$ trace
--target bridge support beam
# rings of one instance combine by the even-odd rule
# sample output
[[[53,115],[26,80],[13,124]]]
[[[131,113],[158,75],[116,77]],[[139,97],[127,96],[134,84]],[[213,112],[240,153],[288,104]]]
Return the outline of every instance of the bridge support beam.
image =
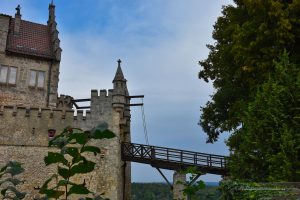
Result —
[[[184,184],[186,181],[186,174],[182,173],[178,172],[180,171],[175,171],[173,175],[173,199],[176,200],[187,200],[187,198],[183,193],[184,188]]]

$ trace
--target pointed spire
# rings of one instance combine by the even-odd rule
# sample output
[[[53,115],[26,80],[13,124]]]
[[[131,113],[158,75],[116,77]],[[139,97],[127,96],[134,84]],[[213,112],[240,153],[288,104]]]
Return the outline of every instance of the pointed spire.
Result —
[[[55,22],[55,6],[53,2],[53,0],[52,0],[50,4],[49,5],[49,9],[48,7],[49,11],[49,14],[48,25],[52,23],[53,22]]]
[[[15,19],[14,28],[14,34],[17,35],[19,34],[21,22],[21,11],[20,13],[21,8],[19,4],[15,9],[16,9]]]
[[[121,67],[121,63],[122,61],[120,59],[116,62],[118,62],[118,67],[114,78],[113,82],[118,81],[126,81],[123,74]]]
[[[49,27],[51,38],[53,52],[54,58],[58,61],[62,60],[61,59],[61,54],[62,50],[60,47],[60,41],[58,37],[58,33],[59,33],[57,29],[57,24],[55,20],[55,6],[53,0],[52,0],[50,4],[49,5],[49,18],[47,23]]]

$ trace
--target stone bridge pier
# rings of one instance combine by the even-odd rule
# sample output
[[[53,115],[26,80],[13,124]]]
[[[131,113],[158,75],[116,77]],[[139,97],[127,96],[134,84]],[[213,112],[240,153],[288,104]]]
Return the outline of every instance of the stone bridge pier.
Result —
[[[173,199],[176,200],[187,200],[187,198],[183,193],[184,188],[184,184],[186,181],[186,174],[182,173],[178,172],[180,171],[175,171],[173,175]]]

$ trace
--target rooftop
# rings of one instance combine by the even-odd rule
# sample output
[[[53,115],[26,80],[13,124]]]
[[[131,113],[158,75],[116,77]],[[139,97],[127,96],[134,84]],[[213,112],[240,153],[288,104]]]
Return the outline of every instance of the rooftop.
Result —
[[[55,58],[52,52],[51,38],[49,26],[45,25],[39,24],[23,20],[21,20],[19,34],[14,34],[15,18],[11,18],[10,21],[8,37],[7,46],[7,51],[10,52],[17,53],[25,55],[34,56],[47,59],[53,59]]]

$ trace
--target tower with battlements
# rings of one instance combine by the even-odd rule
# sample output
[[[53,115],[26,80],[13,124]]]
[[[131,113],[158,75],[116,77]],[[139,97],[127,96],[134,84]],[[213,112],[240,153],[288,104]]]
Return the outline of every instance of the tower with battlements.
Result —
[[[58,37],[57,25],[55,19],[55,6],[52,2],[49,6],[49,18],[46,25],[31,22],[21,19],[21,7],[17,6],[15,17],[0,14],[0,167],[10,160],[14,160],[23,163],[25,170],[22,178],[25,182],[20,189],[27,192],[26,199],[31,200],[38,195],[38,189],[52,173],[56,169],[50,166],[45,167],[43,159],[49,150],[48,143],[54,135],[49,135],[49,130],[54,129],[57,134],[68,126],[89,130],[105,124],[116,134],[116,138],[102,140],[94,144],[101,148],[101,154],[94,158],[97,164],[95,171],[87,175],[84,180],[90,190],[100,194],[104,192],[104,196],[112,200],[130,200],[130,184],[131,180],[130,169],[130,163],[121,161],[121,142],[130,142],[130,111],[129,107],[130,101],[126,80],[121,69],[121,63],[119,59],[116,73],[113,82],[113,89],[105,90],[91,90],[90,103],[89,109],[85,111],[78,109],[73,110],[74,99],[70,96],[62,95],[58,96],[57,90],[58,86],[61,55],[60,41]],[[82,176],[75,181],[82,181]]]

